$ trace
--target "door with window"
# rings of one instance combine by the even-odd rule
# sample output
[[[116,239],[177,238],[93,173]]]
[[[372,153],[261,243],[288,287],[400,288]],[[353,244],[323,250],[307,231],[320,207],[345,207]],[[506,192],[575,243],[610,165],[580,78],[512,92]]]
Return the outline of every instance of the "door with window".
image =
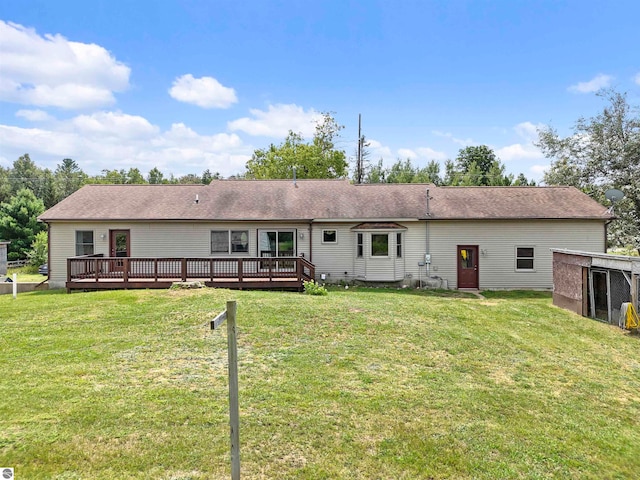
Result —
[[[460,289],[479,289],[478,254],[478,246],[472,246],[464,245],[457,247],[457,268],[458,278],[457,287]]]
[[[130,230],[110,230],[110,257],[118,259],[119,258],[130,257]],[[112,269],[120,271],[123,269],[123,260],[116,260],[112,262]]]
[[[296,256],[296,234],[295,230],[258,230],[258,253],[260,257],[292,257]],[[294,262],[279,262],[278,268],[294,268]],[[260,265],[264,268],[269,268],[265,265]]]

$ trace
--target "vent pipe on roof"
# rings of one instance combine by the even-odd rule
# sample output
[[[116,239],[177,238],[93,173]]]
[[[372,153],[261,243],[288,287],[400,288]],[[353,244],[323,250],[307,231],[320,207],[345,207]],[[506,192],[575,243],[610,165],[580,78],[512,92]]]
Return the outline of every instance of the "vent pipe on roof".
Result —
[[[193,203],[198,204],[199,204],[199,197],[197,193],[195,197],[195,202]]]
[[[296,166],[293,166],[293,183],[296,188],[297,186],[296,169]]]

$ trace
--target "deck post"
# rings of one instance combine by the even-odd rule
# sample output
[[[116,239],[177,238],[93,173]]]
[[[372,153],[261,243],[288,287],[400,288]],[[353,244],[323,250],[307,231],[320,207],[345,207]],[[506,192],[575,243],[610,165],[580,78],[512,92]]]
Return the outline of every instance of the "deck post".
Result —
[[[98,282],[99,282],[100,272],[100,270],[98,262],[99,262],[98,258],[95,258],[93,261],[95,272],[95,281]],[[89,260],[84,262],[85,266],[85,269],[87,269]]]
[[[129,258],[124,258],[123,261],[123,278],[125,285],[125,289],[128,282],[129,278]]]
[[[210,281],[213,282],[214,278],[214,262],[213,258],[210,258],[209,261],[210,277]]]
[[[156,257],[154,260],[154,281],[157,282],[158,282],[158,260]]]
[[[243,281],[243,260],[244,259],[240,258],[238,260],[238,278],[240,285],[240,287]]]
[[[182,280],[184,282],[186,282],[187,278],[187,260],[186,258],[182,258],[181,266]]]

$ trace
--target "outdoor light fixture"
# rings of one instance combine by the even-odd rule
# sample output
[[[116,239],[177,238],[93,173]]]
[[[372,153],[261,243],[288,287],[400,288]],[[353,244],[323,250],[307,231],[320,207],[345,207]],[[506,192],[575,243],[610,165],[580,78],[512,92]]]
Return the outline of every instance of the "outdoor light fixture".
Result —
[[[104,233],[100,235],[100,238],[103,240],[107,239],[106,238],[106,234]]]

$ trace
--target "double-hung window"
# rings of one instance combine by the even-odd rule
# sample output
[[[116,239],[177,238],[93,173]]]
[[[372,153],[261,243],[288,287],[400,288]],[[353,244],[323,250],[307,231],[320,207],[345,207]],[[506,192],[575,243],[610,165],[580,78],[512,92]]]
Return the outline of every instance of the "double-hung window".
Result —
[[[76,256],[93,255],[94,253],[94,231],[75,231],[75,248]]]
[[[522,246],[520,247],[516,247],[516,271],[534,271],[534,265],[535,251],[534,247],[526,246]]]

